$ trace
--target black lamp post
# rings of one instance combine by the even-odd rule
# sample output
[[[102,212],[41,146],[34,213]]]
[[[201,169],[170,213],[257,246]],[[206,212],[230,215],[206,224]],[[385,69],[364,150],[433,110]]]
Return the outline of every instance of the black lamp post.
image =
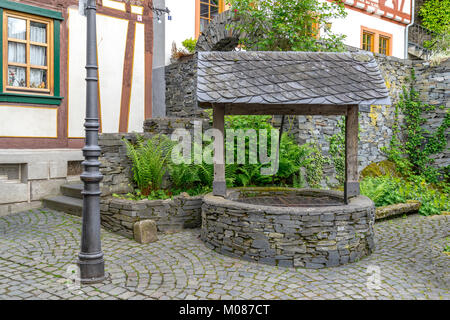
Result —
[[[87,72],[86,83],[86,114],[85,125],[86,136],[85,145],[83,149],[83,154],[85,158],[83,162],[84,171],[79,178],[84,182],[83,197],[82,230],[81,241],[81,250],[78,256],[78,264],[80,268],[80,279],[81,283],[89,283],[100,282],[105,279],[104,263],[100,237],[100,197],[101,193],[99,184],[103,177],[99,170],[100,163],[98,159],[100,155],[101,150],[98,144],[99,119],[97,105],[98,99],[97,54],[96,31],[96,0],[88,0],[85,11],[87,18],[87,45],[86,68]]]

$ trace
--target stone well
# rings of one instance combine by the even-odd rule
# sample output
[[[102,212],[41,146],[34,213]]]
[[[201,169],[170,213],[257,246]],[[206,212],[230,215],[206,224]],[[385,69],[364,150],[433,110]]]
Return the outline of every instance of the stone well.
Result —
[[[344,204],[342,192],[313,189],[275,188],[237,188],[228,190],[225,198],[209,194],[204,197],[202,209],[202,239],[207,246],[220,253],[237,258],[279,266],[317,268],[336,266],[356,261],[370,254],[374,248],[373,227],[375,216],[375,207],[373,202],[365,196],[352,197],[348,205]]]

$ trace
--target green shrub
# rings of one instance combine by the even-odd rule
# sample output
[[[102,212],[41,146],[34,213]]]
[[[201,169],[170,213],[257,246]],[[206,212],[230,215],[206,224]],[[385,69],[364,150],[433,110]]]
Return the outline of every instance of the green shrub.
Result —
[[[403,203],[409,200],[416,200],[421,202],[419,213],[423,215],[430,215],[439,214],[443,211],[450,211],[449,194],[431,184],[426,182],[424,178],[415,176],[411,177],[407,180],[401,178],[385,176],[380,177],[366,177],[361,182],[361,194],[365,195],[373,200],[376,206],[382,206],[399,203]]]
[[[195,53],[196,43],[197,45],[197,41],[196,39],[188,38],[190,39],[185,39],[182,43],[183,46],[187,49],[189,53]]]

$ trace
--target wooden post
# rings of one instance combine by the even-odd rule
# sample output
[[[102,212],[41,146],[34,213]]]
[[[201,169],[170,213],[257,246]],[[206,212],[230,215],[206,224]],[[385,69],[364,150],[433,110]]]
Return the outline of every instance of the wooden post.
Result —
[[[213,106],[213,128],[218,130],[221,134],[221,138],[220,141],[215,141],[214,144],[215,148],[214,163],[214,172],[213,191],[213,195],[225,197],[226,193],[225,166],[224,151],[224,112],[225,110],[223,106]]]
[[[349,198],[360,194],[360,189],[358,179],[358,109],[358,105],[348,107],[346,119],[345,150],[345,174],[344,195],[345,203],[348,204],[349,202]]]

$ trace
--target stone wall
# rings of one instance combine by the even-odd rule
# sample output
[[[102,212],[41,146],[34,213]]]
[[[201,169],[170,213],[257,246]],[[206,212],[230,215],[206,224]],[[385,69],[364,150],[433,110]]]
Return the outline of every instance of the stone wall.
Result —
[[[134,141],[136,137],[135,134],[104,133],[99,135],[99,144],[101,148],[101,155],[99,159],[100,163],[100,171],[103,175],[103,179],[101,185],[102,196],[108,196],[114,193],[121,194],[125,194],[134,190],[132,182],[132,162],[127,156],[126,146],[122,139],[126,139],[129,141]]]
[[[204,116],[204,112],[198,108],[197,103],[196,92],[197,82],[196,84],[197,74],[197,55],[194,55],[185,57],[174,63],[167,66],[165,70],[166,78],[166,117],[200,117]]]
[[[182,194],[171,199],[163,200],[143,200],[137,201],[122,199],[111,197],[105,197],[101,199],[101,225],[107,229],[133,239],[133,229],[134,223],[141,220],[150,219],[155,221],[159,232],[176,232],[186,228],[196,228],[201,226],[201,216],[202,196],[192,197],[186,194]]]
[[[450,110],[450,59],[447,59],[446,61],[437,66],[428,66],[428,64],[424,64],[416,70],[417,79],[416,82],[415,87],[420,93],[421,100],[428,104],[439,106],[444,106],[443,110],[437,107],[435,111],[425,114],[427,122],[424,128],[433,132],[440,126],[445,116],[445,113]],[[450,166],[450,139],[447,139],[447,145],[445,150],[441,153],[434,156],[435,160],[435,165],[438,167]],[[450,129],[448,129],[446,134],[450,134]]]
[[[366,197],[360,196],[351,199],[349,205],[317,207],[278,207],[250,204],[234,201],[237,193],[239,198],[240,189],[229,190],[227,198],[218,197],[211,194],[206,195],[203,200],[202,215],[202,229],[201,236],[206,245],[212,249],[223,254],[241,259],[286,267],[322,268],[340,265],[355,261],[371,253],[374,248],[373,235],[373,228],[375,213],[375,207],[372,201]],[[285,196],[287,192],[309,196],[342,197],[342,193],[330,191],[307,189],[295,189],[245,188],[246,192],[253,190],[263,196]]]
[[[200,121],[203,129],[208,129],[210,126],[209,119],[202,118],[186,117],[177,117],[179,118],[171,117],[165,117],[163,118],[154,118],[148,119],[144,121],[144,132],[151,134],[160,134],[169,135],[173,133],[177,129],[185,129],[189,131],[193,134],[194,126],[194,121]]]
[[[406,60],[379,54],[374,54],[386,83],[393,104],[397,103],[404,86],[408,86],[412,68],[416,69],[416,89],[420,91],[421,97],[425,103],[445,106],[449,110],[450,82],[449,61],[445,62],[439,66],[433,68],[426,62]],[[394,122],[395,106],[381,106],[374,105],[360,108],[359,171],[373,162],[377,162],[387,159],[381,151],[381,147],[388,146],[392,136],[392,126]],[[196,100],[192,95],[195,90],[196,65],[196,60],[194,56],[188,60],[181,61],[167,67],[166,74],[167,89],[165,97],[173,97],[167,100],[167,116],[182,117],[192,114],[201,116]],[[291,128],[291,132],[301,144],[307,142],[316,142],[321,146],[324,153],[328,156],[329,144],[329,138],[340,130],[337,124],[340,118],[335,116],[301,116],[295,117],[291,116],[289,121],[285,121],[285,130]],[[446,110],[440,109],[426,115],[430,128],[434,129],[442,123]],[[450,164],[450,149],[447,150],[436,156],[436,166],[442,167]],[[325,174],[331,178],[330,184],[336,183],[334,167],[330,165],[325,168]],[[277,117],[274,123],[279,128],[281,117]],[[360,49],[354,48],[349,48],[350,51],[355,51]],[[404,118],[400,113],[400,122]]]

